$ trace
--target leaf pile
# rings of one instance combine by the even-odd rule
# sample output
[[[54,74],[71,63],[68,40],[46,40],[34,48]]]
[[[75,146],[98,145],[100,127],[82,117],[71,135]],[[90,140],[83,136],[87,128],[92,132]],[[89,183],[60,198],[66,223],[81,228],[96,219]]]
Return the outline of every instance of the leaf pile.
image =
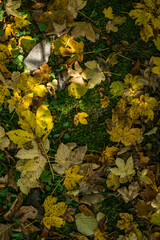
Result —
[[[41,239],[114,240],[160,240],[160,176],[159,151],[160,143],[159,134],[160,120],[159,116],[160,78],[160,0],[143,0],[135,2],[131,0],[124,6],[123,1],[116,2],[77,0],[56,0],[42,3],[35,1],[8,0],[0,1],[0,14],[0,120],[0,239]]]

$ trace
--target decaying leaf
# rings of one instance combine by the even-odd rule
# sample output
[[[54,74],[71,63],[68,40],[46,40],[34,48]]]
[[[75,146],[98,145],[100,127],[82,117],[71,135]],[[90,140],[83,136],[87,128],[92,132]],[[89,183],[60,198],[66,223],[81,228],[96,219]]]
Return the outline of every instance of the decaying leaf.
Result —
[[[131,231],[132,230],[136,229],[137,224],[134,222],[133,221],[133,215],[131,214],[125,213],[121,213],[119,214],[122,219],[123,220],[119,220],[117,224],[117,227],[122,230],[122,229],[126,229],[125,230],[126,233]]]
[[[113,168],[110,169],[112,173],[118,176],[120,176],[120,180],[124,180],[124,182],[127,182],[128,181],[128,177],[134,176],[135,175],[135,171],[133,165],[133,160],[132,156],[128,158],[125,164],[125,161],[123,159],[119,158],[117,158],[115,162],[118,167],[117,169],[117,167]]]
[[[18,12],[17,9],[20,8],[21,4],[21,1],[19,0],[15,1],[11,0],[7,0],[7,2],[5,6],[7,14],[9,15],[18,16]]]
[[[63,218],[63,216],[67,209],[67,206],[65,202],[60,202],[56,204],[57,200],[57,198],[50,195],[45,200],[43,205],[45,210],[45,214],[43,220],[43,222],[46,228],[49,229],[50,229],[51,226],[60,228],[61,226],[65,224],[65,222]]]
[[[4,150],[4,148],[8,147],[10,143],[10,139],[9,141],[8,137],[4,136],[6,135],[5,132],[4,128],[0,126],[0,149],[3,150]]]
[[[69,85],[68,90],[68,94],[71,96],[75,97],[76,99],[80,99],[81,97],[85,95],[88,90],[88,87],[85,82],[83,85],[81,85],[73,82]]]
[[[114,174],[113,174],[111,171],[107,177],[106,183],[108,188],[114,191],[116,191],[119,187],[120,186],[119,177]]]
[[[17,186],[19,186],[22,192],[26,194],[27,196],[30,191],[31,188],[37,188],[41,187],[41,185],[39,179],[44,169],[47,162],[46,158],[41,155],[40,154],[37,158],[29,160],[19,160],[16,165],[16,169],[20,171],[21,172],[21,176],[17,183]]]
[[[22,148],[24,144],[32,140],[37,137],[41,138],[43,137],[42,141],[46,142],[45,141],[47,138],[53,126],[53,123],[51,114],[49,110],[46,105],[41,105],[38,109],[36,113],[36,115],[30,111],[29,110],[25,111],[22,112],[19,118],[19,122],[18,122],[23,130],[20,129],[16,130],[12,130],[7,133],[7,134],[12,141],[17,144],[19,148]]]
[[[55,162],[52,166],[55,172],[56,172],[61,175],[63,175],[67,169],[68,170],[71,166],[75,165],[78,165],[82,163],[84,156],[87,150],[87,146],[79,147],[77,149],[73,149],[76,147],[76,143],[69,143],[65,144],[61,143],[58,148],[57,152],[55,156]]]
[[[73,190],[76,186],[76,184],[85,176],[78,174],[79,168],[79,166],[77,165],[73,165],[75,166],[71,166],[68,170],[65,171],[65,178],[63,183],[66,189],[69,190]]]
[[[75,39],[78,38],[83,37],[81,36],[86,36],[87,39],[93,42],[95,42],[96,39],[96,35],[91,24],[92,23],[82,22],[76,22],[73,24],[74,28],[71,33],[71,34]]]
[[[127,204],[130,200],[131,201],[137,197],[139,193],[140,188],[138,182],[133,182],[135,183],[130,184],[128,188],[128,189],[125,187],[118,189],[118,191],[122,196],[122,197]]]
[[[88,80],[88,88],[90,89],[95,87],[96,85],[101,83],[101,81],[105,81],[105,76],[103,72],[96,61],[94,59],[93,61],[89,61],[85,63],[86,68],[87,66],[86,70],[83,71],[82,76],[84,79]]]

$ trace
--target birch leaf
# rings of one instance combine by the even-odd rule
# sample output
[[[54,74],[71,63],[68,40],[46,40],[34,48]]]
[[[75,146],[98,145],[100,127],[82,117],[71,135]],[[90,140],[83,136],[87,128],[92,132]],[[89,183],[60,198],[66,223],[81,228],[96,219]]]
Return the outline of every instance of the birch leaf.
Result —
[[[76,220],[75,220],[77,228],[78,231],[83,234],[87,236],[90,236],[94,234],[94,232],[98,227],[98,223],[95,217],[93,216],[86,216],[82,213],[78,213],[75,217]]]

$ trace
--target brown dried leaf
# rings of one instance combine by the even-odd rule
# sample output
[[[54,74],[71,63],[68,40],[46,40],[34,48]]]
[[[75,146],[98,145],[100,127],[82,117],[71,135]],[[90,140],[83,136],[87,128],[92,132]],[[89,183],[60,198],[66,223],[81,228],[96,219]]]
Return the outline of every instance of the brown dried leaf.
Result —
[[[82,204],[83,205],[79,205],[78,208],[82,213],[84,213],[85,216],[92,216],[93,214],[93,213],[86,205]]]
[[[61,175],[63,175],[68,168],[74,165],[80,165],[83,161],[84,156],[87,150],[87,146],[80,147],[76,149],[73,149],[76,147],[76,143],[69,143],[65,144],[61,143],[58,148],[57,152],[55,156],[55,164],[52,164],[54,171]]]
[[[87,195],[82,195],[84,196],[80,199],[80,203],[84,203],[90,206],[93,205],[94,205],[100,201],[101,200],[102,202],[105,198],[103,195],[99,194],[85,194]]]
[[[93,42],[95,42],[96,39],[96,35],[91,24],[92,23],[82,22],[74,22],[73,26],[75,26],[71,33],[71,34],[75,39],[78,38],[86,36],[87,39]]]

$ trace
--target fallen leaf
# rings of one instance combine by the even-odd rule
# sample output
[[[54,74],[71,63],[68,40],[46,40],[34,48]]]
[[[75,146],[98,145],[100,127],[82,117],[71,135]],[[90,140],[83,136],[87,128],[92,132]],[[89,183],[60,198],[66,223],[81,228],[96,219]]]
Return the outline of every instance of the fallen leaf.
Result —
[[[39,43],[29,52],[28,56],[24,59],[24,63],[28,68],[29,70],[33,71],[40,67],[42,65],[47,63],[51,52],[51,46],[49,42],[48,44],[46,40],[43,40],[43,41]]]
[[[83,161],[84,156],[87,150],[87,146],[79,147],[77,149],[73,149],[76,147],[76,143],[69,143],[65,144],[61,143],[58,148],[57,152],[55,155],[55,162],[52,166],[55,172],[56,172],[61,175],[63,175],[67,169],[74,165],[80,165]]]
[[[93,61],[89,61],[85,63],[85,65],[87,68],[82,73],[82,77],[87,80],[88,80],[88,87],[89,89],[93,88],[98,84],[99,84],[103,81],[105,81],[105,74],[104,76],[103,72],[96,61],[94,59]]]
[[[113,19],[114,18],[114,14],[111,12],[113,12],[112,7],[111,7],[106,8],[108,9],[104,8],[103,12],[106,18]]]
[[[78,213],[75,217],[75,221],[77,228],[78,231],[83,234],[87,236],[90,236],[94,234],[94,232],[98,227],[98,223],[95,217],[93,216],[86,216],[82,213]]]
[[[85,176],[78,174],[79,168],[79,166],[77,165],[73,165],[75,166],[71,166],[68,170],[65,171],[65,178],[63,184],[68,191],[69,189],[69,191],[74,189],[75,188],[77,183]]]
[[[6,138],[6,134],[4,128],[0,126],[0,149],[3,150],[4,150],[4,148],[8,147],[10,143],[10,140],[9,140],[7,136]]]
[[[118,191],[122,196],[123,200],[127,203],[130,201],[131,201],[137,197],[139,193],[140,187],[138,183],[139,182],[135,182],[131,184],[128,186],[128,189],[125,187],[118,189]]]
[[[96,35],[91,24],[92,23],[82,22],[75,22],[72,24],[74,27],[74,28],[71,32],[71,34],[75,39],[78,38],[86,36],[87,39],[93,42],[97,41],[96,40]]]
[[[84,118],[89,117],[87,116],[89,115],[84,112],[80,112],[82,113],[77,113],[74,117],[74,122],[76,126],[77,126],[79,122],[84,125],[87,125],[88,123],[86,119]]]
[[[63,220],[63,216],[67,209],[67,206],[65,202],[60,202],[56,204],[57,200],[57,198],[50,195],[45,200],[43,205],[45,210],[45,213],[43,219],[43,223],[47,229],[50,229],[51,226],[60,228],[61,226],[65,224],[65,221]]]
[[[11,0],[7,0],[7,1],[5,6],[7,14],[8,15],[18,16],[18,12],[17,9],[20,8],[21,4],[21,1],[19,0],[15,1]]]
[[[116,191],[119,187],[120,186],[119,177],[114,174],[113,174],[111,171],[107,177],[106,183],[108,188],[114,191]]]
[[[129,181],[126,179],[131,176],[134,176],[135,174],[135,172],[133,164],[133,160],[132,156],[128,158],[125,164],[125,161],[123,159],[119,158],[117,158],[115,162],[118,167],[112,168],[110,170],[112,173],[118,176],[120,176],[120,180],[122,180],[126,178],[125,182]]]
[[[78,208],[82,213],[84,213],[85,216],[92,216],[93,214],[93,213],[86,205],[82,204],[83,205],[79,205]]]
[[[85,95],[88,90],[88,87],[86,83],[85,83],[82,85],[72,82],[69,86],[68,88],[68,92],[69,96],[72,96],[76,98],[76,99],[80,99],[81,97]]]

